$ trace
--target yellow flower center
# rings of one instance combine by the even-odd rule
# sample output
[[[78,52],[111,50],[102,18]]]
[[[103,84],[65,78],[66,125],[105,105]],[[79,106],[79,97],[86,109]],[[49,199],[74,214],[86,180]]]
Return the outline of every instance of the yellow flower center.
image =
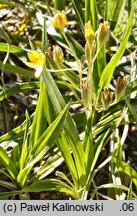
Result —
[[[32,64],[34,64],[34,66],[43,66],[45,63],[45,56],[41,53],[37,51],[32,51],[32,53],[28,53],[28,57]]]

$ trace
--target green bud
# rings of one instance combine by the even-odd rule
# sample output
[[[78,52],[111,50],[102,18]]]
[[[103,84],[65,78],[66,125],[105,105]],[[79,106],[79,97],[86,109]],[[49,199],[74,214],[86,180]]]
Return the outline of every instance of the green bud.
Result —
[[[85,107],[87,108],[88,106],[88,85],[87,78],[83,78],[81,81],[81,90],[83,102]]]
[[[63,63],[64,54],[63,53],[62,49],[57,45],[58,46],[54,46],[53,49],[53,59],[58,66],[61,67],[62,67]]]
[[[109,90],[105,88],[103,92],[102,93],[102,103],[105,110],[107,110],[108,109],[110,104],[111,104],[113,96],[113,93],[109,91]]]
[[[124,94],[127,86],[127,81],[126,77],[121,77],[123,78],[119,77],[117,81],[116,89],[115,94],[115,101],[118,102]]]

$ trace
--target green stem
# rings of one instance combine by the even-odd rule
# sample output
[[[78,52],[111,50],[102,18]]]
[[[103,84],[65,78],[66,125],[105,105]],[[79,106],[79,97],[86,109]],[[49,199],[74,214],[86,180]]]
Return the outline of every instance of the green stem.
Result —
[[[82,101],[81,100],[78,95],[74,89],[71,85],[72,84],[70,84],[63,79],[62,76],[64,76],[64,74],[60,69],[59,75],[58,73],[58,77],[62,80],[63,80],[63,81],[68,88],[72,91],[75,97],[78,101]]]
[[[63,36],[69,47],[73,55],[76,60],[78,68],[80,79],[81,81],[82,77],[82,71],[81,64],[72,46],[65,34],[64,32],[64,28],[63,30],[60,30],[62,35],[63,35]]]

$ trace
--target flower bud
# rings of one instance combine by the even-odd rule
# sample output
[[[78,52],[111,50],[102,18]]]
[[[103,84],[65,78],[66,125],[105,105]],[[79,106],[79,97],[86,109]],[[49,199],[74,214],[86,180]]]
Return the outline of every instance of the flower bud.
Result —
[[[123,78],[119,77],[117,81],[116,89],[115,94],[115,101],[118,102],[124,94],[127,86],[127,81],[126,77],[121,77]]]
[[[108,41],[109,33],[109,28],[107,22],[103,22],[105,23],[101,23],[98,30],[98,34],[97,39],[99,47],[101,47],[105,42],[106,44],[107,39]]]
[[[53,60],[52,49],[51,47],[48,47],[47,51],[47,55],[50,60]]]
[[[53,18],[53,23],[54,27],[59,29],[62,30],[67,24],[67,20],[66,15],[64,11],[61,12],[55,15],[54,20]]]
[[[53,59],[58,66],[61,67],[63,63],[63,57],[64,57],[62,49],[58,46],[54,46],[53,49]]]
[[[84,79],[84,77],[81,81],[81,92],[83,101],[86,108],[88,107],[88,83],[87,79]]]
[[[94,32],[91,24],[90,21],[89,22],[85,24],[85,37],[88,43],[89,47],[91,47],[95,38],[95,33]]]
[[[90,49],[88,43],[86,43],[85,48],[85,55],[87,60],[89,64],[91,63],[94,56],[95,47],[94,42],[91,46],[91,47]]]
[[[102,93],[102,100],[103,106],[105,110],[109,108],[109,106],[112,101],[113,93],[111,92],[105,88],[103,92]]]

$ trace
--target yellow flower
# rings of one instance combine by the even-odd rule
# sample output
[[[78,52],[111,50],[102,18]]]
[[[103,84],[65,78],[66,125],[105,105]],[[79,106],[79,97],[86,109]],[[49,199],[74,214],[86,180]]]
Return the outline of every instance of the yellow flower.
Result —
[[[97,40],[100,48],[108,39],[109,35],[109,28],[107,22],[103,22],[105,23],[101,23],[98,30],[98,35]]]
[[[91,24],[90,21],[89,22],[85,24],[85,37],[89,45],[89,47],[91,47],[95,38],[95,33],[94,32]]]
[[[32,52],[27,54],[30,61],[31,62],[24,62],[24,64],[31,68],[34,68],[36,70],[35,73],[35,77],[38,78],[40,76],[43,69],[43,67],[45,63],[46,60],[45,55],[40,52],[36,51],[32,51]]]
[[[54,27],[59,29],[62,30],[67,24],[67,20],[66,15],[64,11],[61,12],[55,15],[54,20],[53,18],[53,23]]]

